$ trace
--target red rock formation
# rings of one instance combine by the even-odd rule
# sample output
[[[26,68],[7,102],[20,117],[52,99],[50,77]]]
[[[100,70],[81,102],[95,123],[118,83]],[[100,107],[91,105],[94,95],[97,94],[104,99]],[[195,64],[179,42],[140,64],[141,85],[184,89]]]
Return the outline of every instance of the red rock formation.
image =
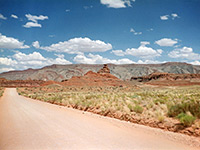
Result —
[[[108,68],[107,64],[104,64],[103,68],[98,71],[97,73],[110,73],[110,69]]]
[[[108,73],[97,73],[91,71],[87,72],[84,76],[74,76],[70,79],[67,81],[62,82],[63,85],[72,86],[117,86],[124,85],[125,83],[113,75]]]

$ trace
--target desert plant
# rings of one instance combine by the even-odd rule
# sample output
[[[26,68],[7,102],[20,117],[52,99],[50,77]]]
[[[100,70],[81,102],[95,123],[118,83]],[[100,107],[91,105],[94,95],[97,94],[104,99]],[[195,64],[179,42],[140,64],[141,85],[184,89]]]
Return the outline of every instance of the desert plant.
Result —
[[[192,125],[196,119],[195,117],[184,113],[180,113],[177,117],[184,126],[188,127]]]
[[[133,108],[133,111],[137,113],[141,113],[140,114],[143,112],[143,108],[141,106],[137,105],[136,104]]]
[[[174,105],[168,105],[168,116],[171,117],[176,117],[178,114],[183,113],[184,113],[184,109],[183,109],[181,104],[176,104]]]

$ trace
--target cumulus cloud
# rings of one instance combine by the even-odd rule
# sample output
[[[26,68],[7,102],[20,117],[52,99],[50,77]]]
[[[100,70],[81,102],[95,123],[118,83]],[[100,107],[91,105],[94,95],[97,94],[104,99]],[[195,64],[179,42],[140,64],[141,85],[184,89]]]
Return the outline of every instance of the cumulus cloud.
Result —
[[[2,15],[4,14],[0,14],[0,19],[6,20],[7,18]]]
[[[39,47],[40,49],[40,45],[38,41],[36,41],[32,43],[32,46],[38,49]]]
[[[48,19],[48,16],[45,16],[41,15],[37,16],[29,14],[24,15],[28,18],[27,19],[31,21],[32,22],[28,22],[24,25],[22,26],[26,28],[36,27],[40,27],[41,29],[42,25],[38,23],[38,20],[43,20]]]
[[[5,72],[11,71],[16,69],[13,68],[0,68],[0,73]]]
[[[122,50],[112,50],[111,54],[112,53],[113,53],[117,56],[124,56],[125,54],[126,53]]]
[[[17,61],[10,58],[2,57],[0,57],[0,67],[1,65],[0,69],[0,73],[3,72],[14,70],[14,66],[16,66],[17,62]]]
[[[24,45],[24,42],[22,42],[17,39],[11,37],[7,37],[3,35],[0,33],[0,48],[7,49],[21,49],[30,48],[28,45]]]
[[[135,35],[141,35],[143,33],[141,32],[137,32],[132,28],[131,27],[130,32],[131,32]]]
[[[63,52],[71,54],[78,54],[86,52],[104,52],[108,50],[112,49],[112,45],[110,43],[106,43],[102,41],[98,40],[92,40],[86,37],[84,38],[79,37],[81,38],[74,38],[67,41],[61,42],[44,47],[41,47],[39,48],[48,51]]]
[[[110,8],[122,8],[131,7],[132,6],[131,3],[136,1],[134,0],[100,0],[101,4],[105,5]]]
[[[181,18],[177,15],[179,14],[173,13],[170,15],[166,15],[160,16],[160,19],[163,20],[167,20],[171,18],[173,20],[177,18]]]
[[[8,71],[13,70],[18,70],[32,68],[40,68],[48,65],[57,64],[72,64],[72,63],[64,58],[64,55],[55,55],[58,57],[54,58],[51,58],[45,57],[41,54],[39,52],[35,52],[27,54],[20,52],[17,51],[13,56],[7,57],[0,57],[0,65],[1,67],[0,72]]]
[[[18,16],[17,16],[13,14],[12,13],[11,18],[18,19]]]
[[[36,27],[40,27],[41,29],[42,25],[36,22],[28,22],[24,25],[22,26],[26,28]]]
[[[90,53],[90,55],[89,53],[86,57],[84,54],[79,54],[76,56],[75,56],[73,60],[75,60],[73,61],[77,63],[88,64],[103,64],[107,63],[120,64],[129,64],[134,63],[133,61],[126,58],[117,60],[113,59],[111,59],[105,58],[99,55],[94,55]]]
[[[155,50],[150,47],[145,46],[151,43],[144,41],[140,43],[141,45],[137,48],[129,48],[125,50],[127,51],[117,50],[112,50],[112,54],[113,53],[118,56],[130,55],[144,59],[152,59],[152,58],[161,56],[161,55],[163,51],[160,49]]]
[[[191,62],[187,62],[193,65],[200,65],[200,61],[195,61]]]
[[[0,57],[0,64],[1,66],[5,65],[9,65],[12,66],[17,64],[17,62],[16,61],[11,59],[12,58]]]
[[[200,60],[200,54],[194,53],[192,48],[188,47],[184,47],[182,48],[176,49],[172,51],[168,54],[169,57],[174,58],[178,58],[192,60]]]
[[[13,59],[14,58],[19,61],[27,61],[32,60],[30,61],[37,60],[45,60],[47,59],[43,57],[39,52],[35,52],[28,54],[23,53],[21,52],[17,52],[17,53],[13,55]]]
[[[178,43],[178,40],[176,39],[172,40],[174,39],[166,38],[162,38],[164,39],[161,39],[157,41],[154,42],[160,46],[173,46]]]

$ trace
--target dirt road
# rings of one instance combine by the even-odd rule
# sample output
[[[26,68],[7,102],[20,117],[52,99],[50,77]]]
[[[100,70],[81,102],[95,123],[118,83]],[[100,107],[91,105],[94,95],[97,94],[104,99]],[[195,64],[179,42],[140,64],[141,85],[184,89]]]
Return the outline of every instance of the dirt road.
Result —
[[[84,112],[39,101],[26,98],[18,95],[15,89],[6,89],[2,98],[0,98],[0,150],[55,150],[53,149],[64,150],[85,150],[96,149],[105,150],[109,149],[118,150],[124,150],[128,149],[133,150],[196,150],[200,148],[190,147],[184,143],[192,138],[191,137],[183,135],[162,131],[158,129],[154,129],[110,118],[103,117],[89,113],[84,113]],[[193,138],[198,141],[199,139]]]

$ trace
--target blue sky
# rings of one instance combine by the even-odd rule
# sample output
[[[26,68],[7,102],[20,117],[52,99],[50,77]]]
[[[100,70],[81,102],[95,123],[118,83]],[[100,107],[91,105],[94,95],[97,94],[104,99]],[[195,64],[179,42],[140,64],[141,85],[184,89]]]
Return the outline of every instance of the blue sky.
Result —
[[[16,0],[0,0],[0,72],[12,70],[21,70],[29,68],[40,68],[47,65],[58,64],[77,64],[81,63],[96,64],[109,63],[120,64],[139,63],[143,64],[148,63],[161,63],[171,61],[185,62],[197,65],[200,65],[200,0],[107,0]]]

